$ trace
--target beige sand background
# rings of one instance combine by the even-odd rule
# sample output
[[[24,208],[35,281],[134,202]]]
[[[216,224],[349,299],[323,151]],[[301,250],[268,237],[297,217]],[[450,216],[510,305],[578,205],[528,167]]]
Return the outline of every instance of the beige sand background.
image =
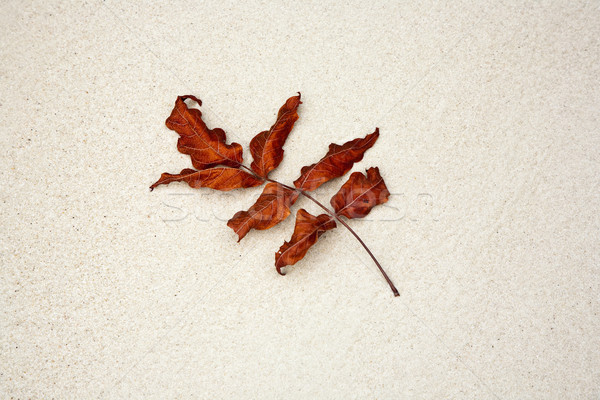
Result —
[[[8,1],[0,6],[1,223],[0,394],[2,398],[65,398],[466,399],[598,399],[600,395],[600,120],[600,4],[596,1],[543,1],[523,6],[515,2],[350,2],[230,2]],[[268,231],[253,232],[238,245],[225,220],[251,204],[261,189],[220,193],[173,184],[150,193],[148,187],[161,174],[190,166],[189,159],[176,151],[176,135],[163,126],[177,95],[195,94],[206,102],[202,109],[209,125],[225,128],[231,140],[246,146],[255,134],[269,127],[282,102],[297,91],[302,91],[301,117],[285,146],[286,158],[273,177],[291,183],[302,166],[320,159],[330,142],[341,143],[381,128],[381,139],[354,171],[378,165],[393,195],[388,204],[373,211],[368,220],[351,222],[392,276],[403,296],[395,299],[356,239],[341,228],[328,233],[284,279],[273,270],[274,253],[293,230],[293,218]],[[325,203],[343,181],[338,179],[315,193]],[[300,205],[317,214],[318,209],[304,200]]]

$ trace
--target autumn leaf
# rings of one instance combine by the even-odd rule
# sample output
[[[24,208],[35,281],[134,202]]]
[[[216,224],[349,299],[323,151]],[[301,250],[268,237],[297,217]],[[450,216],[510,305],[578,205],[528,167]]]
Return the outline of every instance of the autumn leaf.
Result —
[[[300,209],[297,213],[294,231],[290,241],[283,244],[275,255],[275,265],[279,274],[284,275],[280,269],[285,266],[294,264],[303,258],[311,246],[315,244],[317,240],[323,233],[336,227],[336,224],[330,215],[324,214],[315,217],[303,209]]]
[[[261,185],[264,181],[247,172],[235,168],[223,167],[217,167],[198,171],[191,169],[184,169],[178,174],[163,173],[158,181],[149,187],[152,190],[159,185],[182,181],[188,183],[189,187],[196,188],[205,187],[223,191],[227,191],[238,188],[247,188]]]
[[[369,214],[372,208],[380,204],[387,202],[390,194],[377,167],[366,170],[367,174],[366,176],[360,172],[356,172],[350,175],[349,179],[331,199],[330,203],[338,216],[342,215],[350,219],[357,218],[362,218]]]
[[[301,208],[297,213],[294,231],[289,242],[284,242],[275,256],[275,266],[278,273],[283,275],[282,268],[296,263],[302,259],[323,233],[336,227],[336,221],[349,230],[367,252],[379,269],[396,297],[400,294],[387,274],[367,246],[342,217],[351,219],[365,217],[374,206],[388,201],[389,192],[377,168],[369,168],[365,175],[359,172],[354,173],[330,201],[333,211],[322,204],[309,193],[328,181],[345,175],[355,163],[362,160],[365,152],[374,145],[379,136],[379,129],[363,138],[358,138],[340,145],[330,143],[328,153],[318,162],[302,168],[300,177],[294,183],[294,187],[275,181],[267,176],[282,162],[284,153],[283,147],[298,117],[301,94],[296,96],[290,97],[280,109],[275,122],[268,131],[261,132],[250,141],[250,151],[254,159],[249,168],[242,163],[242,146],[236,143],[226,144],[226,133],[220,128],[208,129],[198,108],[189,108],[185,101],[189,99],[202,104],[198,98],[190,95],[178,97],[174,108],[166,122],[167,127],[177,132],[180,136],[177,147],[180,152],[191,156],[192,164],[196,169],[184,169],[178,174],[163,173],[158,181],[151,185],[150,189],[173,182],[185,182],[193,188],[205,187],[223,191],[257,186],[267,183],[262,193],[248,210],[238,212],[226,223],[238,236],[238,242],[252,229],[263,230],[271,228],[291,215],[290,208],[301,194],[327,212],[316,217]]]
[[[290,207],[296,200],[298,196],[298,192],[287,188],[278,183],[270,182],[265,187],[262,193],[254,204],[246,211],[239,211],[229,220],[227,224],[239,237],[238,242],[252,229],[264,230],[272,227],[287,218],[291,214]]]
[[[250,151],[254,160],[251,164],[252,170],[262,177],[267,177],[268,174],[280,164],[283,158],[284,152],[282,148],[298,117],[297,110],[301,102],[300,100],[301,96],[299,92],[297,96],[290,97],[280,109],[276,121],[268,131],[264,131],[255,136],[250,143]]]
[[[201,111],[194,108],[189,108],[185,102],[186,99],[194,100],[198,105],[202,104],[201,100],[191,95],[177,97],[174,109],[166,121],[166,126],[175,131],[180,135],[177,146],[180,152],[191,156],[193,166],[199,170],[205,169],[218,165],[223,165],[233,167],[239,166],[243,160],[243,150],[241,145],[237,143],[226,144],[226,134],[221,128],[209,129],[203,120]]]
[[[352,168],[353,164],[359,161],[363,158],[365,152],[374,145],[379,136],[379,130],[377,127],[374,132],[368,135],[364,138],[359,138],[348,142],[342,145],[330,144],[328,153],[318,162],[309,166],[306,166],[301,169],[301,176],[293,183],[297,188],[302,190],[311,191],[332,179],[342,176]]]

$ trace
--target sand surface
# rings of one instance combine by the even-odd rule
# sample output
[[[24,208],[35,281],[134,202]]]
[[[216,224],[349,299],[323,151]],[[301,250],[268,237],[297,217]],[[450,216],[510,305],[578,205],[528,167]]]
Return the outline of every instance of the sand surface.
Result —
[[[600,9],[598,1],[545,1],[524,7],[515,2],[329,2],[225,2],[5,1],[0,6],[1,233],[0,248],[0,398],[410,399],[597,399],[600,395]],[[352,171],[378,166],[392,195],[388,203],[375,209],[366,220],[350,222],[395,281],[402,296],[395,299],[366,253],[343,227],[330,232],[283,278],[274,272],[274,253],[292,234],[294,217],[268,231],[252,231],[240,244],[226,222],[236,211],[248,208],[260,192],[259,188],[222,193],[175,184],[147,190],[162,172],[177,172],[192,165],[176,148],[177,135],[163,126],[177,95],[193,94],[205,101],[202,110],[210,127],[223,127],[231,140],[247,146],[254,135],[270,126],[281,103],[301,90],[300,119],[285,145],[285,159],[272,177],[290,183],[298,176],[300,167],[319,160],[331,142],[342,143],[380,128],[381,138]],[[325,204],[344,181],[338,178],[314,193]],[[318,214],[319,208],[303,199],[295,206]]]

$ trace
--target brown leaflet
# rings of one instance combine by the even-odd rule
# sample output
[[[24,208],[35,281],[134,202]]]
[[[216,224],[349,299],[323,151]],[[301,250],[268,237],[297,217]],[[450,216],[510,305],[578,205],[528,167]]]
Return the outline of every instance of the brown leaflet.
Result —
[[[284,275],[280,270],[285,266],[294,264],[303,258],[310,247],[316,243],[318,238],[326,231],[336,228],[336,224],[330,215],[324,214],[315,217],[303,209],[300,209],[297,213],[294,232],[289,242],[283,244],[275,255],[275,265],[279,274]]]
[[[287,188],[278,183],[269,182],[265,187],[262,193],[254,204],[246,211],[239,211],[229,220],[227,224],[239,237],[238,242],[252,229],[265,230],[274,226],[288,217],[291,212],[289,207],[295,202],[298,196],[298,192]]]
[[[276,121],[268,131],[264,131],[255,136],[250,143],[250,151],[254,160],[251,164],[251,169],[260,176],[265,177],[280,164],[283,158],[284,152],[282,148],[298,117],[297,110],[301,102],[300,100],[301,96],[299,92],[297,96],[290,97],[280,109]]]
[[[164,184],[168,184],[172,182],[185,182],[193,188],[205,187],[223,191],[227,191],[238,188],[247,188],[261,185],[264,181],[244,171],[235,168],[221,167],[216,167],[199,171],[191,169],[184,169],[178,174],[163,173],[158,181],[153,184],[150,188],[152,190],[157,186]]]
[[[243,150],[241,145],[237,143],[226,144],[226,134],[221,128],[209,129],[202,119],[202,114],[200,110],[193,108],[189,108],[185,102],[187,98],[195,101],[200,105],[202,104],[201,100],[191,95],[177,97],[174,108],[166,121],[166,126],[175,131],[180,135],[177,146],[180,152],[191,156],[193,166],[200,170],[212,167],[218,165],[223,165],[235,167],[241,164],[243,160]]]
[[[362,218],[368,215],[372,208],[380,204],[387,202],[390,194],[377,167],[366,170],[367,175],[357,172],[351,174],[348,180],[332,198],[330,202],[334,209],[337,215],[342,215],[350,219],[357,218]]]
[[[306,166],[301,169],[301,176],[293,183],[297,188],[302,190],[311,191],[332,179],[342,176],[351,169],[354,163],[362,160],[365,152],[374,145],[379,136],[379,130],[377,127],[374,132],[368,135],[364,138],[360,138],[347,142],[342,145],[330,144],[328,153],[318,162],[309,166]]]

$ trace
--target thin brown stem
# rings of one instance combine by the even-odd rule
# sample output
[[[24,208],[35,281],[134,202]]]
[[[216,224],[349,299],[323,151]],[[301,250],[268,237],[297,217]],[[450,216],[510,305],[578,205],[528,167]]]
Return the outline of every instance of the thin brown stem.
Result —
[[[306,197],[311,200],[319,206],[338,221],[345,227],[349,230],[364,248],[377,266],[390,287],[395,296],[400,296],[399,292],[387,274],[378,261],[367,246],[353,229],[335,213],[330,210],[318,201],[304,191],[300,190],[300,193]]]
[[[370,256],[378,268],[393,292],[394,296],[400,296],[399,292],[383,268],[367,246],[353,229],[334,212],[329,209],[317,200],[301,189],[296,188],[271,179],[267,177],[262,177],[256,174],[253,170],[242,164],[238,165],[251,173],[256,177],[270,182],[276,183],[290,190],[296,191],[312,201],[325,211],[349,230],[352,234],[360,243]]]
[[[266,179],[262,177],[257,174],[250,168],[240,163],[238,166],[241,168],[245,169],[253,175],[258,178],[263,180]]]

